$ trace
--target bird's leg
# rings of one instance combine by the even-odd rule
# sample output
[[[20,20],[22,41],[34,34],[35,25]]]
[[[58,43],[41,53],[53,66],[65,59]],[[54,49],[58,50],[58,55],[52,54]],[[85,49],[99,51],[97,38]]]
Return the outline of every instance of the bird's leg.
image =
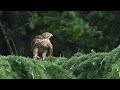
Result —
[[[47,52],[47,50],[45,50],[42,55],[42,60],[45,60]]]
[[[42,59],[42,57],[36,56],[32,57],[36,60],[38,60]]]

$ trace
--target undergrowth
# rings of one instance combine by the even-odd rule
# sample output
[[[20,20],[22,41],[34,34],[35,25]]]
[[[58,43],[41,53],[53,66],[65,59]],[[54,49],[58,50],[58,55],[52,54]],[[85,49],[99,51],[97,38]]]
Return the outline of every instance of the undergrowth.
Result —
[[[37,61],[33,59],[28,57],[16,56],[12,55],[6,56],[0,56],[0,79],[119,79],[120,77],[120,46],[118,46],[118,47],[109,52],[92,52],[88,54],[83,54],[80,52],[79,52],[75,54],[69,59],[65,57],[48,57],[43,61]]]

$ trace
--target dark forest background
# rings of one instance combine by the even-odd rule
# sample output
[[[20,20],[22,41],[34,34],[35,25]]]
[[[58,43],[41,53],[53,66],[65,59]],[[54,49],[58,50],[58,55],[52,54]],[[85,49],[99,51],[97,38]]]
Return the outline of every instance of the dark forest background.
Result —
[[[100,52],[107,52],[118,46],[120,42],[120,11],[0,11],[0,54],[3,55],[11,55],[11,54],[24,56],[28,57],[32,57],[31,46],[31,42],[33,38],[37,35],[47,31],[53,34],[53,38],[52,36],[51,41],[53,43],[54,49],[54,56],[61,56],[70,57],[74,55],[75,53],[79,52],[86,53],[90,53],[91,51]]]

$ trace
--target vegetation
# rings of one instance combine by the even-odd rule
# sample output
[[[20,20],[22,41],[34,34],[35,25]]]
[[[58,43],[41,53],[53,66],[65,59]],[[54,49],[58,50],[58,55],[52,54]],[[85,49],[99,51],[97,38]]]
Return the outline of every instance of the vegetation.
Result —
[[[120,64],[119,60],[120,52],[120,48],[119,44],[120,40],[120,11],[0,11],[0,68],[0,78],[21,79],[32,79],[36,78],[45,79],[43,78],[52,79],[107,79],[116,79],[120,77],[120,68],[119,70]],[[30,43],[35,36],[42,33],[47,31],[53,34],[51,41],[54,47],[54,53],[53,57],[47,57],[45,61],[36,61],[31,59],[32,55]]]
[[[15,55],[30,56],[31,58],[31,48],[30,43],[33,38],[37,35],[47,31],[51,32],[54,36],[51,40],[54,46],[54,56],[60,56],[70,57],[76,53],[79,52],[86,53],[90,53],[92,48],[94,51],[98,52],[102,52],[109,51],[118,46],[120,41],[119,39],[120,35],[120,33],[119,28],[120,28],[119,24],[120,12],[118,11],[5,11],[1,11],[0,14],[0,22],[1,20],[0,28],[1,26],[0,33],[0,38],[1,40],[0,47],[3,47],[0,52],[2,55],[15,54]],[[4,30],[5,34],[3,32]],[[8,38],[8,40],[5,39]]]
[[[36,61],[28,57],[16,56],[0,56],[0,78],[3,79],[119,79],[120,77],[120,46],[118,46],[118,47],[110,52],[106,53],[105,52],[101,53],[98,53],[92,52],[88,54],[85,54],[77,53],[72,57],[70,59],[63,57],[48,57],[44,60],[46,61]]]

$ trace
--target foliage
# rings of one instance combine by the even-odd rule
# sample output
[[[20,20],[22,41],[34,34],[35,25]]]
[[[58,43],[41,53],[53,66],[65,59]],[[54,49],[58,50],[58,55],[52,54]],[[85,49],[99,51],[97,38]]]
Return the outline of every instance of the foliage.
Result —
[[[21,11],[23,12],[15,11],[1,11],[0,14],[0,19],[4,29],[7,34],[8,38],[9,41],[10,39],[10,44],[13,48],[12,42],[13,40],[17,50],[17,51],[20,56],[0,56],[0,78],[8,78],[13,79],[11,78],[19,79],[24,78],[29,79],[33,78],[37,79],[38,78],[42,79],[46,78],[50,79],[55,78],[53,79],[58,79],[63,78],[61,79],[70,78],[68,79],[76,78],[81,79],[85,78],[88,79],[95,78],[93,79],[99,78],[103,79],[106,78],[110,78],[115,79],[120,77],[120,70],[119,68],[120,64],[119,59],[120,61],[120,46],[118,46],[120,41],[120,12],[118,11]],[[45,61],[35,61],[29,57],[32,57],[31,47],[30,44],[33,38],[37,35],[47,31],[51,32],[54,37],[50,39],[53,44],[54,48],[54,57],[47,57]],[[0,33],[1,36],[0,41],[1,51],[0,49],[0,54],[4,55],[8,55],[7,45],[6,44],[2,34]],[[29,56],[28,58],[22,57],[23,56]]]
[[[54,63],[50,63],[50,61],[36,61],[30,58],[26,58],[21,56],[17,57],[19,56],[10,56],[4,57],[6,56],[0,56],[0,62],[1,60],[0,67],[1,65],[0,70],[1,68],[0,73],[0,78],[3,79],[8,79],[6,78],[11,79],[62,79],[60,78],[64,79],[66,78],[71,79],[75,77],[73,76],[71,71],[70,73],[69,71],[62,68],[58,65]]]
[[[118,46],[120,41],[119,39],[120,37],[120,30],[119,32],[120,27],[119,22],[120,24],[119,18],[120,20],[120,12],[118,11],[21,11],[23,12],[15,11],[8,11],[6,12],[2,11],[3,15],[1,15],[0,19],[3,24],[8,36],[13,38],[13,42],[14,41],[18,51],[19,55],[30,56],[30,43],[34,36],[42,33],[47,31],[52,33],[54,37],[51,40],[54,45],[54,55],[58,57],[59,56],[71,57],[75,53],[79,52],[86,53],[90,53],[93,48],[96,52],[100,52],[109,51]],[[27,48],[27,50],[23,52],[22,48]]]
[[[42,79],[119,79],[120,77],[120,46],[118,46],[118,47],[109,52],[101,52],[95,53],[97,52],[92,52],[88,54],[83,54],[79,52],[77,53],[69,59],[64,57],[51,57],[51,56],[46,58],[45,61],[36,61],[28,57],[16,56],[0,56],[0,78],[3,79]]]

